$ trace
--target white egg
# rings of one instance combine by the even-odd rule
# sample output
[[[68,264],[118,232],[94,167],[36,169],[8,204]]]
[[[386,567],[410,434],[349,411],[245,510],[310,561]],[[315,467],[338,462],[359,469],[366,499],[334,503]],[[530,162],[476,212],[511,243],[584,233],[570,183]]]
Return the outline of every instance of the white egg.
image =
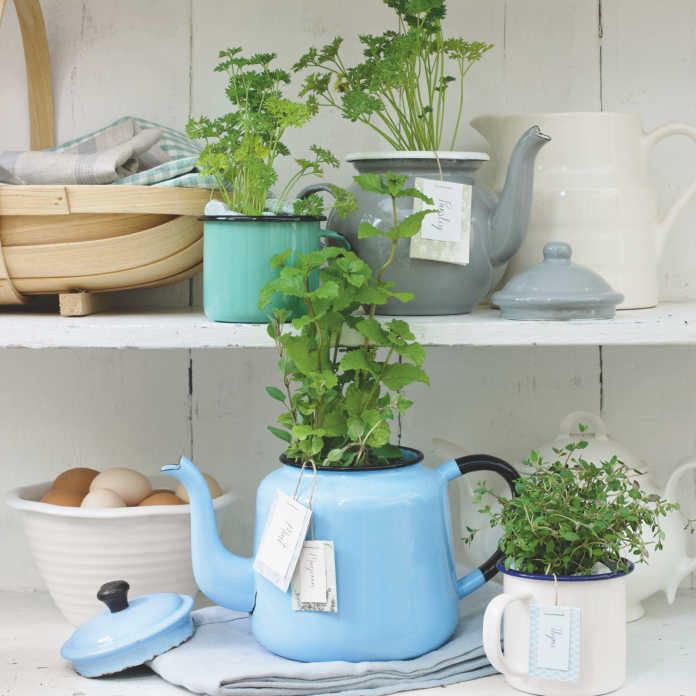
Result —
[[[124,501],[115,491],[105,488],[97,488],[90,491],[84,498],[80,507],[85,508],[116,508],[127,507]]]
[[[212,499],[222,496],[222,492],[219,484],[213,477],[207,474],[203,474],[208,486]],[[179,483],[174,495],[180,498],[186,503],[190,503],[189,495],[183,483]]]
[[[118,494],[123,500],[127,506],[136,506],[151,494],[152,488],[148,479],[142,474],[134,470],[126,468],[113,468],[99,474],[92,482],[90,486],[90,492],[100,488],[106,488],[111,490]]]

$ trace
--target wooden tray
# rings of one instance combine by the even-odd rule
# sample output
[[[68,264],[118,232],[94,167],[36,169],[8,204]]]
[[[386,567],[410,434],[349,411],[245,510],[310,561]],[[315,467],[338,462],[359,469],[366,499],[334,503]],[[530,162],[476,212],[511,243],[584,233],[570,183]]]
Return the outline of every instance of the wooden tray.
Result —
[[[79,292],[107,292],[111,290],[161,286],[177,283],[201,272],[203,256],[203,223],[197,220],[211,196],[209,191],[203,189],[124,186],[10,186],[0,186],[0,304],[26,304],[32,295]],[[55,145],[51,71],[45,24],[39,0],[13,0],[18,14],[25,54],[28,84],[31,150],[41,150]],[[7,1],[0,0],[0,22]]]

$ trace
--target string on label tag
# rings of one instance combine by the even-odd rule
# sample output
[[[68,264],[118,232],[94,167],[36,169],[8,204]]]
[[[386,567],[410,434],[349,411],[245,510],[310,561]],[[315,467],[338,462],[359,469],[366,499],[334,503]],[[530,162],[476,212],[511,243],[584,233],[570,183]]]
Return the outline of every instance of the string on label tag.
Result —
[[[557,577],[555,573],[553,575],[554,579],[555,589],[555,606],[558,606],[558,590]]]
[[[312,501],[317,479],[317,471],[314,459],[313,457],[310,461],[312,465],[314,474],[313,483],[309,498],[308,509],[312,512]],[[293,500],[297,500],[297,495],[302,476],[306,466],[306,461],[303,460],[301,471],[293,495]],[[312,541],[314,541],[313,521],[310,517],[310,532]]]
[[[435,156],[440,174],[440,181],[444,181],[440,162],[439,157],[437,151],[433,149],[434,150],[431,150]]]

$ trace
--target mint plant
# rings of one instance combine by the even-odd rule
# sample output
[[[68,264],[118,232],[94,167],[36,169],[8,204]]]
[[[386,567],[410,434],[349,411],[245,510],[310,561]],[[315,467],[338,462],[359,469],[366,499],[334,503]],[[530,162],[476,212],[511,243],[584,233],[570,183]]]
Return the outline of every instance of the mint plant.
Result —
[[[289,128],[303,128],[318,112],[317,106],[310,99],[306,103],[293,101],[282,96],[282,87],[291,83],[290,74],[282,69],[271,69],[270,65],[278,54],[257,54],[249,58],[241,57],[241,47],[219,52],[219,57],[225,59],[215,68],[215,72],[226,72],[229,78],[226,94],[236,110],[212,121],[206,117],[189,121],[185,130],[190,139],[203,139],[206,143],[197,163],[202,176],[210,175],[215,178],[216,186],[232,211],[248,215],[263,215],[269,188],[277,183],[277,174],[274,166],[277,156],[290,156],[290,151],[281,139]],[[274,212],[279,209],[293,187],[303,177],[313,175],[323,179],[324,166],[339,167],[339,162],[330,151],[314,145],[310,147],[312,157],[295,159],[298,171],[285,186],[274,207]],[[335,203],[326,209],[317,195],[311,201],[295,203],[295,214],[319,217],[333,206],[342,218],[357,208],[353,194],[334,186]]]
[[[490,524],[478,529],[466,528],[471,533],[464,541],[469,544],[482,528],[501,526],[503,533],[498,546],[506,554],[505,567],[529,573],[549,575],[589,575],[598,561],[628,572],[623,559],[628,553],[635,556],[638,562],[645,562],[649,557],[648,545],[661,550],[665,534],[660,525],[660,518],[681,508],[678,503],[670,503],[655,494],[647,495],[641,491],[638,481],[629,479],[629,473],[642,474],[638,470],[629,468],[615,457],[598,465],[586,461],[577,453],[588,447],[584,435],[588,427],[580,425],[581,439],[576,443],[569,443],[564,450],[553,448],[558,458],[554,463],[545,463],[535,450],[524,464],[535,469],[530,476],[518,479],[515,484],[517,496],[512,498],[498,495],[481,481],[475,491],[479,512],[490,518]],[[495,513],[483,499],[485,495],[492,495],[500,504],[501,510]],[[643,525],[647,525],[655,536],[653,541],[645,540],[642,533]],[[686,528],[694,532],[693,521],[685,516]]]
[[[451,83],[457,83],[459,92],[457,118],[450,145],[453,150],[462,115],[464,95],[464,79],[469,70],[493,45],[480,42],[468,42],[461,38],[444,38],[442,22],[446,15],[445,0],[382,0],[397,13],[399,32],[388,31],[380,36],[362,35],[358,39],[364,47],[365,62],[348,68],[339,54],[343,39],[338,37],[321,49],[311,48],[293,67],[295,72],[312,68],[318,70],[307,76],[300,96],[310,95],[308,102],[311,107],[328,106],[338,109],[345,118],[367,124],[381,135],[396,150],[438,150],[443,136],[448,92]],[[455,66],[457,78],[445,73]]]
[[[416,235],[428,210],[411,215],[398,224],[396,216],[396,199],[407,196],[416,197],[432,205],[432,199],[413,189],[403,189],[407,177],[390,174],[384,176],[369,174],[353,177],[363,190],[391,197],[394,210],[394,227],[385,233],[364,222],[359,229],[359,237],[386,236],[392,241],[392,254],[374,279],[370,268],[353,253],[333,247],[298,255],[294,265],[287,264],[291,249],[272,258],[271,266],[280,269],[279,277],[265,285],[260,294],[259,308],[265,308],[276,293],[301,298],[308,313],[292,320],[293,332],[287,330],[288,311],[274,309],[267,330],[276,343],[283,388],[266,387],[267,393],[286,407],[276,422],[281,427],[267,426],[270,432],[288,444],[286,456],[322,466],[356,466],[383,462],[401,455],[401,451],[389,442],[391,429],[389,422],[413,404],[398,391],[414,382],[430,383],[422,367],[426,352],[405,322],[396,318],[383,324],[374,319],[375,307],[393,297],[405,302],[414,299],[412,293],[394,292],[394,283],[381,280],[384,270],[391,264],[398,241]],[[362,347],[341,348],[341,336],[345,325],[365,336]],[[372,306],[368,316],[352,316],[363,304]],[[316,290],[310,290],[316,273],[321,281]],[[380,349],[386,350],[386,356],[378,355]]]

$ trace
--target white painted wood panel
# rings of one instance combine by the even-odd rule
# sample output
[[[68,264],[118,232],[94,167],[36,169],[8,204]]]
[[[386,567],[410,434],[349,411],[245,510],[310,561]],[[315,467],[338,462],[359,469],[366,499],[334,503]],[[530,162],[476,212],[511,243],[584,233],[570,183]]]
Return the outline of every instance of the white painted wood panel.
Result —
[[[85,467],[100,470],[121,466],[134,468],[146,474],[155,474],[163,464],[175,461],[180,454],[190,455],[191,441],[189,388],[189,351],[74,351],[3,351],[0,356],[0,494],[19,486],[53,479],[64,470],[75,467]],[[19,512],[0,504],[0,589],[43,588],[22,532]]]
[[[657,348],[629,347],[622,348],[606,347],[602,349],[603,383],[603,401],[602,416],[606,421],[612,436],[624,444],[651,467],[656,484],[663,486],[671,472],[679,461],[696,453],[696,348],[666,346]],[[678,500],[689,517],[696,518],[696,477],[693,471],[684,474],[678,487],[679,496]],[[693,587],[694,574],[682,582],[681,587]],[[691,538],[691,554],[696,556],[696,545]]]
[[[191,452],[198,465],[238,486],[244,497],[222,536],[239,553],[250,552],[256,484],[276,466],[279,447],[264,426],[274,420],[275,404],[262,390],[276,379],[272,350],[235,351],[193,351],[193,435],[188,430],[189,352],[15,351],[0,354],[2,462],[21,459],[21,467],[2,464],[3,483],[48,478],[47,457],[58,464],[97,451],[110,462],[119,460],[124,442],[155,468],[164,452]],[[455,330],[442,320],[435,342],[477,345],[585,342],[585,348],[465,348],[428,349],[433,388],[414,387],[420,401],[404,420],[412,443],[427,450],[430,437],[461,440],[464,447],[497,453],[554,435],[558,414],[577,408],[597,409],[603,395],[603,413],[617,438],[642,450],[664,478],[675,462],[694,451],[691,348],[604,348],[602,392],[598,380],[596,343],[694,341],[692,308],[663,306],[651,314],[619,313],[618,323],[580,327],[499,322],[493,339],[488,324],[493,315],[473,315]],[[309,45],[320,46],[343,34],[351,61],[359,58],[357,34],[392,28],[392,13],[377,0],[279,2],[275,1],[183,0],[107,3],[102,0],[43,0],[53,64],[58,140],[66,140],[130,113],[181,129],[190,115],[224,113],[224,79],[213,71],[219,49],[241,44],[247,52],[278,51],[280,64],[291,65]],[[469,74],[458,149],[486,149],[483,139],[465,124],[477,113],[604,109],[641,112],[647,129],[675,119],[696,122],[696,43],[692,35],[696,10],[692,0],[601,0],[603,39],[599,39],[599,0],[450,0],[448,33],[497,44]],[[56,317],[36,323],[0,309],[0,342],[31,345],[188,347],[265,344],[263,330],[211,324],[198,313],[150,321],[137,312],[118,322],[99,314],[66,322]],[[0,31],[0,150],[29,147],[23,55],[13,4],[8,4]],[[696,211],[692,206],[679,221],[662,264],[662,299],[696,299]],[[287,139],[296,156],[316,141],[342,157],[352,151],[384,147],[368,128],[345,121],[335,112],[325,112],[311,125]],[[665,211],[696,172],[694,147],[674,138],[656,149],[650,171]],[[113,307],[201,304],[201,277],[172,288],[114,294]],[[13,587],[40,584],[18,532],[0,517],[0,533],[12,536]],[[72,412],[91,425],[86,440],[66,428]],[[344,164],[333,180],[350,183],[352,168]],[[121,370],[122,391],[109,391]],[[435,328],[423,320],[422,338]],[[280,168],[281,179],[290,172],[289,163]],[[109,403],[95,407],[99,395]]]
[[[192,445],[193,461],[201,470],[233,485],[239,493],[239,500],[232,505],[228,512],[222,537],[226,546],[235,553],[245,556],[251,556],[253,546],[254,520],[257,487],[265,476],[280,466],[278,458],[287,446],[266,429],[266,425],[274,425],[283,407],[267,395],[264,386],[277,386],[280,374],[276,371],[277,353],[272,349],[244,349],[229,351],[192,351],[193,381],[193,441]]]

